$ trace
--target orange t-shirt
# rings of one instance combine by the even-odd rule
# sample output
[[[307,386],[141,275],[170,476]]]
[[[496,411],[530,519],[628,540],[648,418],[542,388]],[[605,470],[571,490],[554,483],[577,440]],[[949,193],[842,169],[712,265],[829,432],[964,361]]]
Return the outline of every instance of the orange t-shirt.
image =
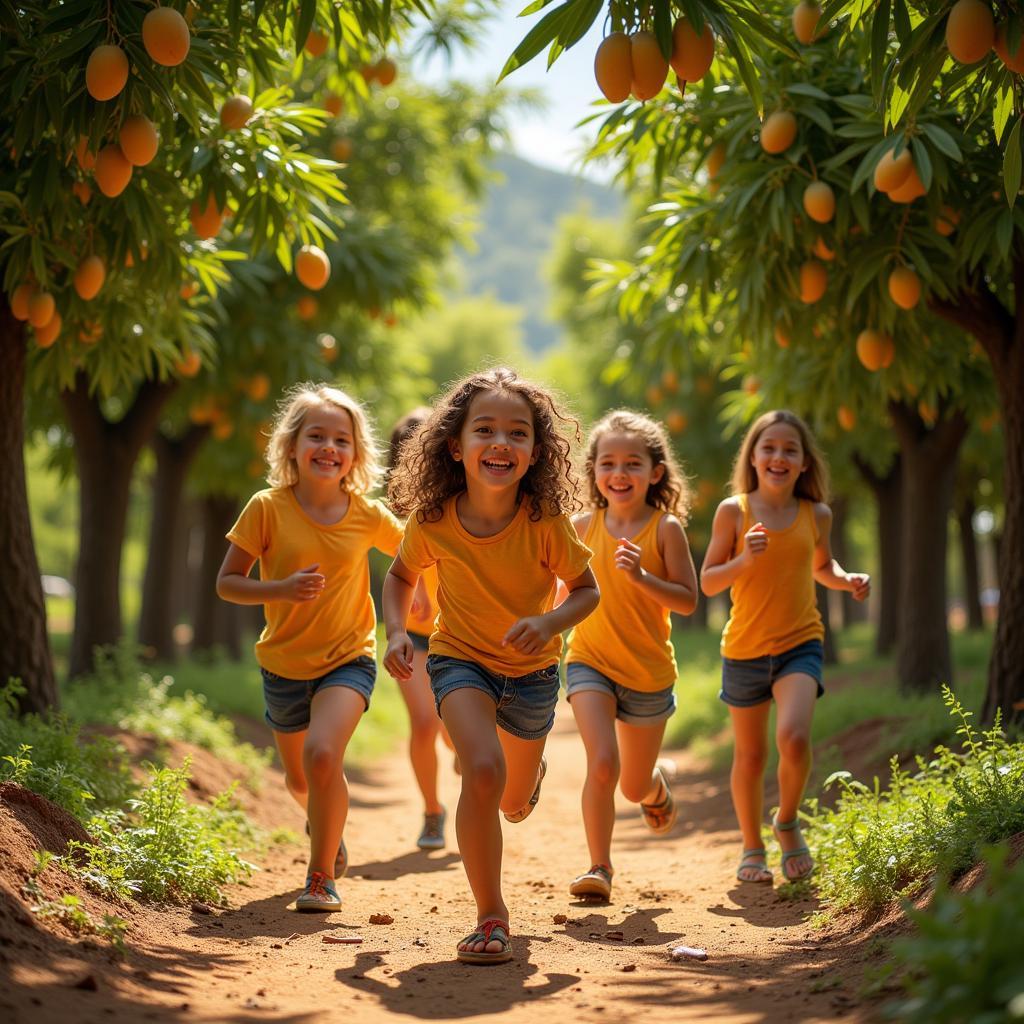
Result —
[[[266,625],[255,647],[257,662],[268,671],[289,679],[315,679],[362,654],[374,658],[376,619],[369,589],[368,550],[373,547],[394,556],[402,537],[402,524],[381,502],[352,493],[348,510],[340,521],[326,526],[316,522],[302,509],[291,487],[260,490],[251,498],[226,538],[259,561],[261,580],[280,580],[314,563],[327,580],[321,596],[313,601],[273,601],[265,603]]]
[[[398,556],[411,571],[422,574],[429,566],[437,564],[439,611],[429,647],[429,652],[477,662],[496,674],[515,677],[535,672],[558,661],[561,648],[561,635],[555,635],[538,654],[526,654],[502,645],[502,638],[518,619],[545,613],[552,608],[558,578],[572,581],[586,570],[592,553],[579,539],[568,515],[545,516],[531,521],[524,502],[506,527],[491,537],[475,537],[464,528],[456,512],[456,498],[448,499],[437,522],[419,522],[414,514],[409,520]]]
[[[657,600],[634,585],[624,572],[616,568],[614,559],[619,540],[610,534],[605,524],[606,509],[596,509],[591,516],[584,541],[593,551],[592,567],[600,587],[601,601],[597,609],[575,627],[569,639],[566,661],[584,663],[621,685],[642,692],[653,692],[673,685],[678,674],[672,645],[670,611]],[[662,579],[667,578],[667,569],[657,543],[657,530],[665,512],[656,511],[632,540],[641,548],[641,567]]]
[[[423,583],[430,602],[429,606],[421,615],[416,616],[411,613],[407,622],[407,630],[421,635],[429,636],[434,629],[438,605],[437,601],[438,579],[436,564],[427,567],[422,574]]]
[[[824,627],[817,607],[813,572],[814,552],[819,538],[812,501],[800,499],[795,521],[783,531],[767,530],[769,541],[765,550],[731,586],[732,608],[722,636],[721,651],[725,657],[744,660],[782,653],[812,639],[824,639]],[[736,553],[741,553],[744,546],[743,537],[753,524],[747,494],[737,496],[744,519]]]

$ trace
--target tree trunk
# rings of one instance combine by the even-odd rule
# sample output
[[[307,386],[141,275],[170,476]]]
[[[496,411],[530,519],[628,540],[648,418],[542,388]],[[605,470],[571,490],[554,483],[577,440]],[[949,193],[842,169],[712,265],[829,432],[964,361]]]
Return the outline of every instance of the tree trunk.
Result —
[[[238,513],[238,500],[233,497],[210,495],[202,499],[203,542],[196,597],[193,642],[193,653],[212,653],[218,647],[224,648],[235,657],[240,657],[240,647],[237,629],[233,634],[228,619],[235,607],[221,600],[216,593],[216,578],[226,550],[225,535],[234,523]]]
[[[848,540],[848,527],[850,508],[850,501],[847,495],[839,495],[832,498],[831,505],[833,517],[831,540],[833,553],[840,564],[848,571],[858,568],[851,565],[852,560]],[[842,618],[838,626],[845,628],[855,623],[866,621],[868,616],[868,606],[866,602],[856,601],[848,591],[839,594]]]
[[[120,570],[132,475],[138,456],[154,430],[161,409],[177,385],[173,382],[144,381],[123,418],[113,423],[105,418],[99,399],[90,393],[87,376],[81,371],[76,375],[74,389],[61,391],[61,399],[72,434],[80,484],[80,530],[76,585],[75,621],[68,674],[73,678],[92,671],[95,647],[117,643],[122,635],[120,592]]]
[[[209,426],[192,425],[181,438],[171,439],[157,429],[150,443],[156,458],[156,470],[153,487],[153,501],[148,552],[138,633],[138,639],[148,657],[169,661],[174,660],[177,652],[173,634],[177,614],[176,599],[179,592],[179,579],[185,575],[187,554],[182,547],[183,496],[189,468],[209,432]]]
[[[817,602],[824,628],[823,651],[824,664],[833,665],[838,663],[838,657],[831,620],[829,596],[829,590],[816,582],[815,586]]]
[[[890,468],[885,475],[878,474],[857,455],[853,459],[861,476],[873,492],[877,507],[877,526],[880,580],[873,581],[873,596],[877,594],[878,606],[875,653],[881,656],[890,653],[894,648],[898,637],[901,567],[902,489],[902,469],[900,456],[896,455]]]
[[[897,667],[901,688],[906,694],[935,691],[942,682],[952,685],[953,675],[947,616],[946,556],[948,523],[955,480],[957,453],[969,426],[961,409],[943,414],[933,428],[929,428],[915,410],[895,400],[889,406],[895,432],[900,445],[903,471],[902,570]]]
[[[966,497],[959,502],[957,510],[962,568],[964,583],[964,601],[968,628],[973,631],[982,630],[984,626],[980,595],[979,564],[976,536],[974,531],[973,520],[976,508],[972,497]]]
[[[0,588],[0,687],[13,677],[20,678],[25,690],[18,700],[20,713],[41,712],[58,706],[58,694],[48,642],[45,603],[32,533],[24,463],[24,398],[26,343],[22,326],[12,315],[6,302],[0,302],[0,476]]]

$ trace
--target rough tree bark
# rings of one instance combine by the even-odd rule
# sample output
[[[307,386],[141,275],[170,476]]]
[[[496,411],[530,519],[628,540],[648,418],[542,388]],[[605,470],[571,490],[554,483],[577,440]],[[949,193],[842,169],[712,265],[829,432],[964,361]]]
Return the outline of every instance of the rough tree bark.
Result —
[[[112,422],[105,417],[99,399],[90,392],[87,375],[79,371],[73,388],[61,391],[61,399],[72,434],[80,484],[80,522],[79,555],[76,573],[76,601],[74,630],[70,655],[69,674],[73,679],[93,669],[95,647],[116,643],[121,637],[120,569],[132,475],[138,456],[155,429],[161,409],[176,387],[176,382],[146,381],[141,385],[131,406],[120,420]]]
[[[211,653],[218,647],[226,650],[228,654],[237,660],[241,657],[240,636],[237,619],[238,607],[223,601],[216,595],[216,577],[227,547],[225,535],[234,523],[238,515],[239,503],[235,497],[212,495],[202,498],[203,543],[195,605],[193,653]]]
[[[148,551],[138,632],[138,639],[148,657],[163,660],[174,660],[176,653],[173,631],[176,617],[176,600],[179,594],[179,579],[186,574],[186,552],[182,547],[183,496],[189,468],[211,429],[206,425],[191,425],[181,438],[169,438],[160,429],[154,432],[151,444],[156,460]]]
[[[41,712],[58,706],[58,694],[47,636],[45,603],[31,527],[24,462],[24,397],[26,346],[23,327],[12,315],[6,301],[0,307],[0,486],[0,603],[0,685],[5,685],[10,677],[20,678],[25,689],[19,700],[20,713]]]

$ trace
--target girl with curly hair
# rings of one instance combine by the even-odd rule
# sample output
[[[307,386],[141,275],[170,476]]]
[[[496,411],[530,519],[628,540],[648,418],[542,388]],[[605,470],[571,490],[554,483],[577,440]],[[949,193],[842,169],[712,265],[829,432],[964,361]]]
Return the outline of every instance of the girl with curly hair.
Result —
[[[666,833],[675,821],[676,811],[670,786],[674,765],[658,757],[667,720],[675,710],[674,684],[678,673],[671,638],[670,612],[692,614],[697,602],[697,579],[684,528],[689,502],[687,482],[675,460],[664,427],[641,413],[618,409],[605,415],[591,430],[585,463],[590,509],[573,519],[579,536],[593,552],[593,568],[603,596],[599,609],[575,628],[569,642],[566,671],[567,693],[587,753],[587,773],[582,795],[584,828],[592,867],[569,885],[572,896],[609,900],[612,880],[611,842],[615,818],[615,784],[627,799],[640,805],[645,823],[655,833]]]
[[[367,553],[371,546],[393,556],[402,537],[402,525],[382,503],[367,497],[380,478],[380,462],[371,424],[361,405],[342,390],[323,384],[306,383],[290,389],[281,404],[267,448],[269,488],[254,494],[227,536],[230,544],[217,578],[217,595],[236,604],[264,604],[267,623],[255,648],[262,675],[266,713],[285,772],[287,788],[307,814],[310,850],[305,886],[295,905],[298,911],[335,911],[342,906],[334,883],[348,868],[343,833],[348,810],[348,790],[344,770],[345,748],[369,703],[375,680],[375,615],[369,588]],[[258,560],[259,580],[248,576]]]
[[[593,612],[599,597],[588,550],[578,537],[568,516],[577,506],[570,445],[561,428],[576,423],[560,411],[550,392],[504,368],[477,373],[455,384],[441,399],[412,442],[404,446],[388,490],[395,510],[409,518],[401,547],[385,581],[383,603],[388,645],[383,664],[398,680],[411,676],[414,650],[406,625],[418,577],[432,565],[437,566],[439,613],[429,643],[427,666],[436,707],[453,741],[462,767],[462,785],[456,818],[458,844],[477,907],[477,927],[458,944],[457,959],[471,964],[501,963],[510,960],[509,915],[501,890],[502,836],[498,810],[511,822],[522,822],[537,804],[546,767],[543,751],[558,699],[560,634]],[[552,607],[558,578],[564,580],[569,595],[558,608]]]

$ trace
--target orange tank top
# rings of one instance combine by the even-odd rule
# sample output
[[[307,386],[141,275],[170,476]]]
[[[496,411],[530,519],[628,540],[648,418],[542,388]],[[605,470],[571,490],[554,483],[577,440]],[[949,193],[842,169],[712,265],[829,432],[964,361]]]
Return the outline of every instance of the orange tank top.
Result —
[[[824,627],[817,607],[813,574],[814,551],[819,539],[814,514],[814,502],[800,498],[796,517],[792,525],[783,530],[768,530],[768,547],[731,586],[732,608],[722,636],[721,649],[723,656],[734,659],[749,659],[782,653],[812,639],[824,639]],[[753,524],[748,497],[744,494],[737,497],[743,516],[743,524],[736,550],[737,555],[744,551],[743,537]]]
[[[592,516],[583,542],[594,552],[591,564],[600,589],[601,599],[597,609],[574,628],[568,644],[567,661],[584,663],[621,685],[642,692],[653,692],[673,685],[678,674],[671,639],[670,612],[654,598],[634,586],[625,573],[615,567],[615,554],[619,539],[610,534],[605,524],[605,509],[597,509]],[[657,531],[664,512],[656,511],[632,540],[641,548],[641,568],[663,579],[667,577],[665,562],[658,549]]]

